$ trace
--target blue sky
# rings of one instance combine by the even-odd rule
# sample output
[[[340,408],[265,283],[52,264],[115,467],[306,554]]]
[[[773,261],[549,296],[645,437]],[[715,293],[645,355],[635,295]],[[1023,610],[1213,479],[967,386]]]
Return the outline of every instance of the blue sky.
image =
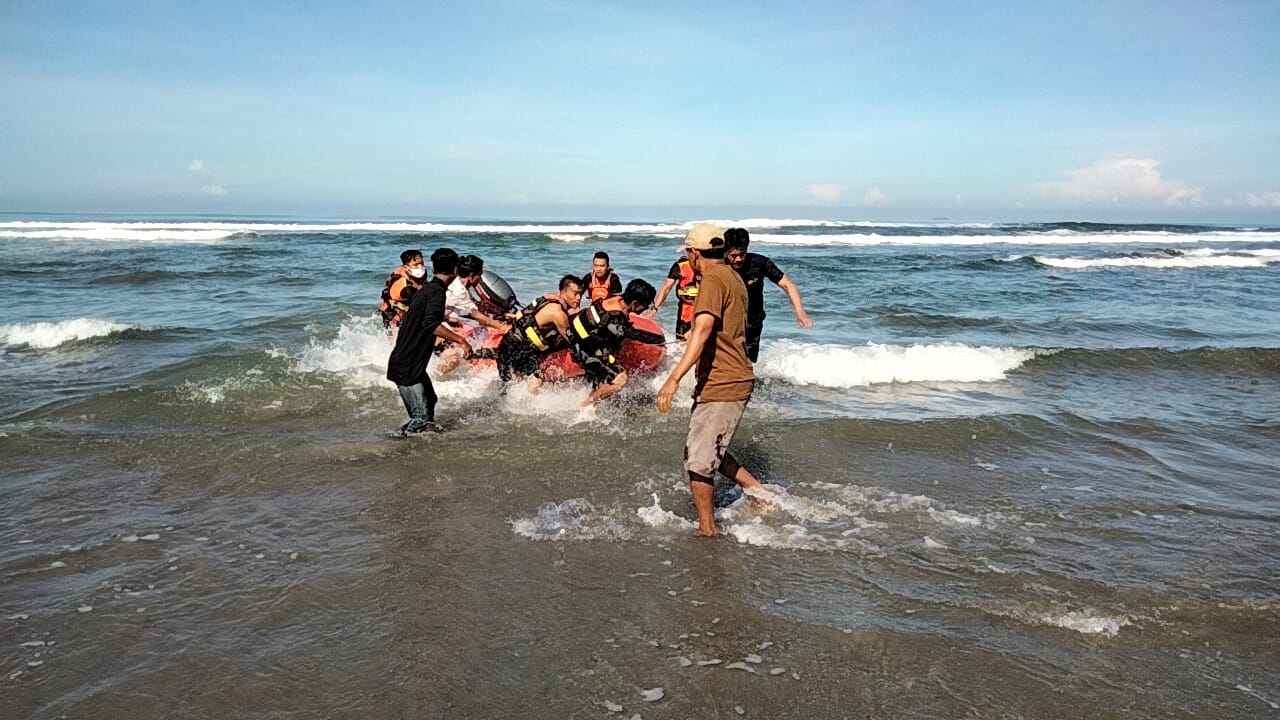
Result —
[[[973,216],[994,219],[1280,220],[1280,2],[914,2],[774,2],[286,3],[183,3],[158,1],[4,3],[0,19],[0,211],[285,213],[321,216],[440,215],[562,216],[684,214],[684,207],[877,219]]]

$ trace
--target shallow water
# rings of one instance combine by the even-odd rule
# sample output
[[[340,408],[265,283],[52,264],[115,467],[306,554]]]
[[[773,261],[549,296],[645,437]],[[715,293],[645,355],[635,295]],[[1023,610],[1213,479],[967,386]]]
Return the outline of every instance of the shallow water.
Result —
[[[448,246],[480,254],[527,299],[606,248],[624,279],[640,274],[657,284],[674,258],[682,225],[434,223],[303,225],[294,222],[25,224],[0,221],[0,584],[0,717],[161,717],[604,717],[620,704],[622,717],[800,717],[1265,717],[1276,713],[1280,566],[1280,310],[1280,230],[1120,226],[882,226],[750,220],[755,251],[770,255],[800,285],[818,328],[797,329],[780,291],[766,289],[769,313],[756,393],[735,446],[747,464],[776,486],[781,500],[766,510],[738,501],[722,512],[719,540],[691,538],[693,512],[679,466],[688,403],[663,418],[650,409],[659,377],[644,378],[590,422],[577,417],[582,385],[501,396],[487,372],[439,381],[444,436],[389,441],[404,412],[383,376],[387,346],[371,308],[400,248]]]

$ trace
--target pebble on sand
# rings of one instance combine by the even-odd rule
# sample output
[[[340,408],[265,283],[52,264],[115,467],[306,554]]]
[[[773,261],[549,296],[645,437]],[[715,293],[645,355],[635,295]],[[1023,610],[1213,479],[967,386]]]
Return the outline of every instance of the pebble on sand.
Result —
[[[718,665],[723,661],[719,659],[711,659],[709,660],[703,660],[696,662],[700,666],[711,666]]]
[[[655,702],[661,700],[665,695],[664,690],[660,687],[656,687],[640,691],[641,697],[646,702]]]
[[[756,672],[754,668],[747,664],[741,661],[730,663],[724,667],[727,669],[740,670],[755,674]]]
[[[66,563],[62,561],[55,561],[50,564],[50,568],[55,569],[62,568],[66,568]]]
[[[88,605],[84,605],[77,608],[78,613],[85,613],[93,611],[93,607]]]
[[[681,667],[688,667],[693,665],[693,661],[686,657],[681,656],[677,659]]]
[[[780,675],[785,672],[785,668],[781,667],[775,667],[770,669],[769,674],[772,676]]]
[[[743,707],[739,705],[734,705],[734,712],[738,715],[744,715],[745,711]]]
[[[758,664],[763,663],[763,658],[755,653],[747,655],[744,659],[747,663]]]
[[[606,700],[604,701],[604,705],[609,712],[614,713],[619,713],[623,711],[623,706],[614,702]]]
[[[140,536],[140,539],[146,541],[157,541],[160,537],[158,533],[152,533],[146,535]]]

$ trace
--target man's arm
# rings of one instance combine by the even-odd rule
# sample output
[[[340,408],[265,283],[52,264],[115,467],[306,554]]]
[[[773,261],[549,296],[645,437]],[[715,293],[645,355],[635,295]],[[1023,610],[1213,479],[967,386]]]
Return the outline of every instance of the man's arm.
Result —
[[[623,287],[620,278],[616,272],[611,272],[610,277],[609,295],[620,295],[623,291]]]
[[[499,331],[503,333],[510,329],[507,325],[491,317],[478,309],[473,309],[467,316],[479,323],[482,326]]]
[[[797,286],[788,277],[784,276],[776,283],[786,293],[790,301],[798,323],[803,329],[812,329],[814,325],[813,321],[804,308],[800,292]]]
[[[717,318],[710,312],[702,312],[695,315],[690,331],[686,335],[686,347],[683,356],[664,383],[657,396],[657,410],[664,415],[671,409],[673,399],[680,381],[696,364],[702,353],[703,348],[713,332]]]
[[[435,328],[434,335],[437,337],[460,345],[465,358],[470,358],[473,352],[471,347],[464,337],[451,329],[446,324],[442,323]]]
[[[644,317],[651,318],[655,316],[659,308],[663,303],[676,282],[675,279],[667,278],[659,292],[655,301],[651,309],[643,315]]]

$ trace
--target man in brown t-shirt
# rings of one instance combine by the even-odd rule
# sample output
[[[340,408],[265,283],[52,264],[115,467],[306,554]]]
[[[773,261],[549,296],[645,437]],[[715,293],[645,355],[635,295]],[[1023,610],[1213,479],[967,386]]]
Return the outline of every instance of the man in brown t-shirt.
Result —
[[[691,329],[686,336],[687,343],[684,354],[658,393],[657,408],[663,415],[669,411],[680,380],[696,365],[696,386],[693,393],[694,402],[685,449],[685,463],[698,516],[700,535],[715,536],[716,530],[713,509],[714,474],[717,470],[738,483],[750,496],[767,493],[763,485],[727,451],[754,388],[754,373],[745,349],[745,324],[747,308],[747,290],[739,275],[724,263],[725,245],[723,231],[714,224],[702,222],[694,225],[685,236],[686,254],[695,271],[701,276]]]

